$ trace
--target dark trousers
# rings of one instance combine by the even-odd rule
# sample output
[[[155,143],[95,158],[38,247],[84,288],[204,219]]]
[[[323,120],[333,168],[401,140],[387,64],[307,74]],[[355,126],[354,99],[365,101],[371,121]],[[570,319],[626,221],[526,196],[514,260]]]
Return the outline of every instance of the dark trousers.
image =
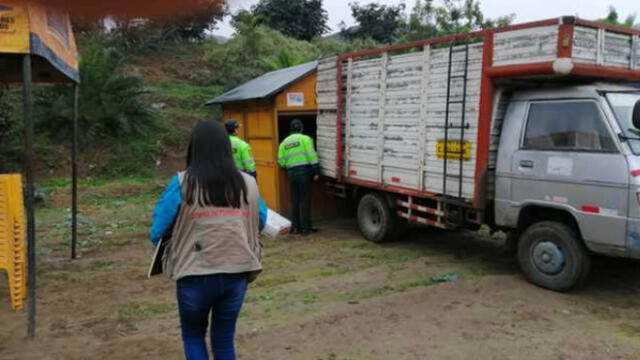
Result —
[[[291,217],[293,230],[304,231],[312,229],[311,218],[311,205],[312,185],[313,169],[309,166],[303,166],[290,169],[288,171],[290,181],[291,197]]]
[[[188,276],[177,281],[177,295],[184,348],[187,360],[208,360],[209,357],[205,341],[206,332],[209,325],[209,316],[211,318],[210,341],[215,360],[236,360],[234,340],[236,324],[244,299],[248,283],[247,273],[242,274],[217,274],[201,276]]]

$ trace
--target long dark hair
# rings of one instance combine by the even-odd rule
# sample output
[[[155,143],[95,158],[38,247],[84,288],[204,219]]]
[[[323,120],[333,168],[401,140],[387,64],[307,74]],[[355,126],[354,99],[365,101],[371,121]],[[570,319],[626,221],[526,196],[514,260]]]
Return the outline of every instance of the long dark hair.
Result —
[[[213,120],[201,121],[193,130],[187,153],[187,169],[185,178],[186,186],[186,202],[190,205],[196,203],[201,206],[213,206],[239,208],[242,201],[247,205],[247,187],[242,175],[235,165],[232,155],[232,150],[230,141],[226,131],[222,124]]]

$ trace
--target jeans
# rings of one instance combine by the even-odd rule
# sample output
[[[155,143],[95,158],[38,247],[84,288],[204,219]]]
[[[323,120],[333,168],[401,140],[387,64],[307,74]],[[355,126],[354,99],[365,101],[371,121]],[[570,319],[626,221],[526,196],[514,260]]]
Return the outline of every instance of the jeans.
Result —
[[[188,276],[177,281],[177,296],[185,355],[187,360],[208,360],[209,356],[205,342],[206,333],[210,315],[211,319],[210,339],[214,360],[236,360],[234,341],[236,324],[244,299],[248,284],[248,276],[245,272],[240,274],[216,274],[200,276]]]
[[[311,218],[311,205],[312,183],[313,171],[310,166],[300,166],[289,169],[288,174],[290,179],[291,197],[291,218],[293,230],[304,231],[312,229]]]

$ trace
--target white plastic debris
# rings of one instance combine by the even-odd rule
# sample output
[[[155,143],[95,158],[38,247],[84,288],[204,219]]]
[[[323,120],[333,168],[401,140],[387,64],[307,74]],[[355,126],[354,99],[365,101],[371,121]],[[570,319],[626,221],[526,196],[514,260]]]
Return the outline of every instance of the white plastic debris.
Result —
[[[291,221],[290,221],[276,212],[268,208],[267,218],[265,227],[261,233],[270,237],[278,237],[279,235],[283,235],[288,234],[290,230],[292,225]]]

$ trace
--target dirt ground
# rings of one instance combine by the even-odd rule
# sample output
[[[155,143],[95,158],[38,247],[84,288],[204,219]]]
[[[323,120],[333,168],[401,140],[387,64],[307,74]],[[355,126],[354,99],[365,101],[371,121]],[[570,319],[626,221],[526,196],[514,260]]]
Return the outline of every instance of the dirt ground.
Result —
[[[341,219],[318,223],[322,230],[316,237],[265,239],[264,275],[251,287],[239,322],[237,345],[240,360],[360,360],[493,359],[640,359],[640,263],[597,257],[590,280],[584,289],[566,294],[552,293],[525,282],[513,258],[501,255],[501,239],[475,233],[452,233],[426,229],[414,230],[402,241],[380,246],[366,242],[358,233],[353,219]],[[55,190],[50,204],[39,210],[39,276],[37,340],[25,340],[26,315],[10,311],[5,277],[0,277],[0,359],[182,359],[182,354],[173,283],[162,277],[146,280],[145,273],[151,250],[145,234],[153,199],[163,184],[132,181],[106,186],[95,186],[82,196],[81,258],[73,262],[67,260],[68,236],[65,189]]]

